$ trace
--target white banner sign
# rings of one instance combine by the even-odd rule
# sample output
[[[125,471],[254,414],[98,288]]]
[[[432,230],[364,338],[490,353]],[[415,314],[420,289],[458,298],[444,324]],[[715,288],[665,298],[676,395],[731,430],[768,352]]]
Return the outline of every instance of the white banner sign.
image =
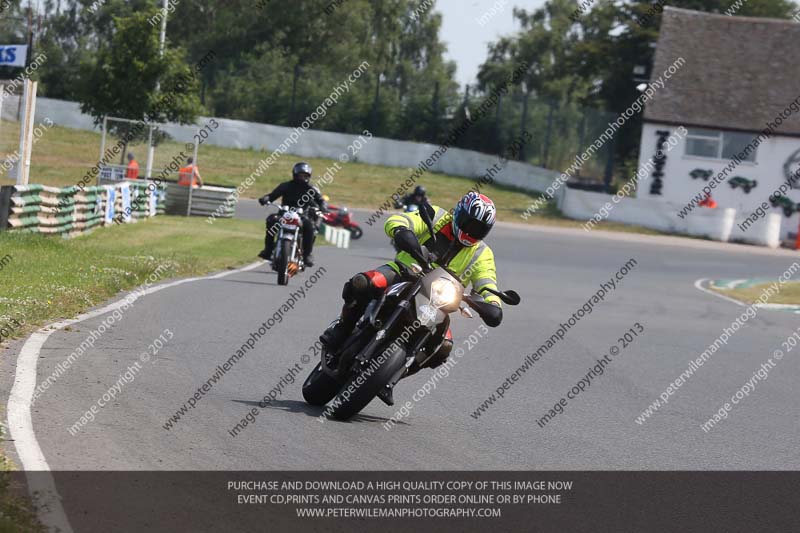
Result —
[[[108,225],[113,223],[115,211],[116,195],[116,190],[115,186],[111,185],[105,185],[106,191],[107,189],[106,203],[105,224]]]
[[[28,45],[0,45],[0,66],[24,67],[26,63]]]
[[[130,183],[124,182],[118,185],[122,201],[122,210],[123,220],[130,223],[132,210],[131,204],[132,196],[131,192]]]

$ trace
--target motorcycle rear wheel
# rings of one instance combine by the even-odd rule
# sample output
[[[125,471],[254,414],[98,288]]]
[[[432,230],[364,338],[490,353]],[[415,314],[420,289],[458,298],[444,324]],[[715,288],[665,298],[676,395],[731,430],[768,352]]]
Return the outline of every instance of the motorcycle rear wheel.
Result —
[[[405,364],[405,352],[403,348],[393,343],[386,352],[383,362],[372,372],[367,374],[373,363],[377,358],[372,359],[365,370],[352,377],[342,386],[331,404],[333,408],[330,412],[330,417],[336,420],[345,421],[357,414],[371,402],[394,375]],[[350,391],[350,395],[345,398],[344,393]],[[361,377],[361,385],[356,384]]]
[[[360,239],[363,234],[363,229],[358,226],[351,226],[349,229],[351,234],[351,238],[354,240]]]

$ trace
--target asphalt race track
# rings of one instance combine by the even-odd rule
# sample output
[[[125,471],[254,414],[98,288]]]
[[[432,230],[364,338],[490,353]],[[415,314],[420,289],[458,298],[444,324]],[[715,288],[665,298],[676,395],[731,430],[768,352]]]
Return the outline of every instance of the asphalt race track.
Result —
[[[352,274],[391,259],[392,250],[380,227],[365,227],[365,236],[348,250],[318,247],[316,266],[281,288],[264,264],[218,277],[183,283],[143,296],[40,396],[31,410],[34,439],[51,470],[376,470],[395,469],[766,470],[791,470],[800,467],[798,456],[800,398],[795,392],[800,375],[797,353],[790,353],[719,425],[707,433],[700,428],[761,366],[798,325],[797,314],[763,309],[683,385],[659,411],[641,425],[634,420],[744,309],[694,287],[699,278],[777,277],[797,258],[796,254],[705,242],[500,225],[496,228],[488,241],[495,251],[501,286],[519,291],[524,302],[516,308],[506,307],[504,322],[477,342],[398,425],[387,431],[383,425],[432,375],[429,370],[397,385],[393,409],[376,400],[349,423],[319,420],[320,409],[304,404],[300,385],[315,361],[305,364],[301,359],[339,309],[342,283]],[[621,282],[477,419],[471,415],[486,398],[632,257],[637,263]],[[326,272],[276,325],[168,430],[162,426],[309,277],[321,265]],[[36,376],[40,383],[108,316],[108,312],[50,334],[40,351]],[[542,428],[537,423],[637,321],[645,330],[559,414]],[[167,329],[174,335],[92,420],[72,435],[69,429]],[[297,363],[304,367],[298,378],[234,438],[229,432]],[[3,359],[1,387],[7,399],[13,384],[22,341],[15,343]],[[455,346],[467,349],[464,338],[480,327],[479,319],[454,318]],[[15,447],[9,442],[8,450],[17,464],[32,442],[11,424]],[[249,202],[240,206],[239,216],[264,218],[264,210]]]

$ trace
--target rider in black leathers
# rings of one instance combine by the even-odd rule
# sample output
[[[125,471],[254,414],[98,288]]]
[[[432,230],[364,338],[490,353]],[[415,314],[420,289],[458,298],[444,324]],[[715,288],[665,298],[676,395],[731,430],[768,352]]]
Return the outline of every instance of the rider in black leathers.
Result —
[[[323,211],[327,212],[327,205],[319,190],[310,183],[312,168],[308,163],[300,162],[293,166],[292,175],[292,180],[279,184],[273,191],[259,199],[259,204],[264,205],[281,197],[283,205],[298,208],[303,208],[305,212],[302,217],[303,225],[303,245],[304,261],[307,266],[314,266],[312,253],[316,230],[316,225],[307,215],[308,207],[317,207]],[[257,255],[266,260],[270,260],[275,244],[279,220],[278,214],[273,214],[267,217],[266,226],[265,248]]]
[[[406,206],[413,205],[419,207],[427,203],[426,188],[418,184],[412,192],[401,199],[395,201],[395,208],[402,208]]]

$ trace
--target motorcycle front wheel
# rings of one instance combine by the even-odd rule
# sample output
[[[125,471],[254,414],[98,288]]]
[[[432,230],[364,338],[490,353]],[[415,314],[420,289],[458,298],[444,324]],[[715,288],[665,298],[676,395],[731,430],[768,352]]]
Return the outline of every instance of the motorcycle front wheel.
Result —
[[[341,387],[340,383],[330,376],[324,373],[321,368],[321,363],[318,363],[306,379],[302,387],[302,393],[305,400],[308,404],[316,406],[323,406],[335,397]]]
[[[287,240],[283,240],[278,243],[279,248],[278,252],[279,254],[276,260],[276,268],[278,275],[278,285],[287,285],[290,277],[288,272],[289,258],[291,251],[291,242]]]
[[[340,389],[336,397],[332,400],[330,414],[331,418],[342,421],[347,420],[357,414],[371,402],[394,375],[405,364],[405,353],[404,348],[393,342],[388,349],[380,352],[370,360],[365,369],[350,378]],[[375,364],[381,357],[382,363]]]

